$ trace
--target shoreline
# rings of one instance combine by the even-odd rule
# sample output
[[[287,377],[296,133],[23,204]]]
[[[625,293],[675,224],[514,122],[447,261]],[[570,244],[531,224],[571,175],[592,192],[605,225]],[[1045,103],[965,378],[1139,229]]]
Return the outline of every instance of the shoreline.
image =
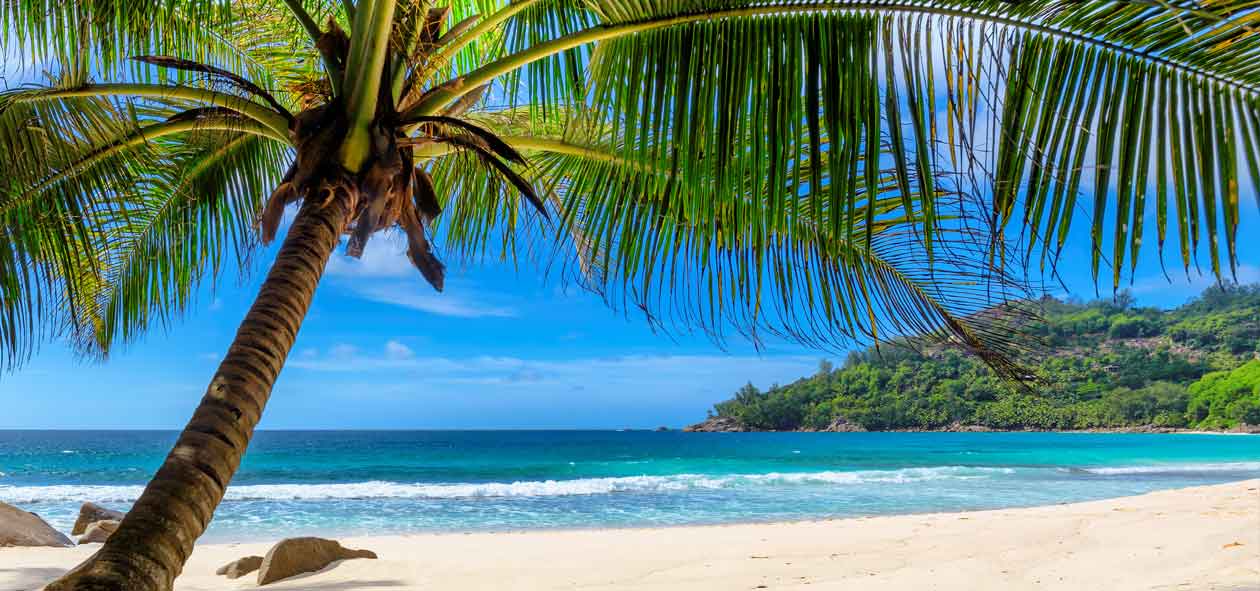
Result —
[[[677,431],[687,433],[983,433],[1110,434],[1187,435],[1260,435],[1260,425],[1245,425],[1229,430],[1208,430],[1146,425],[1123,427],[1101,427],[1085,429],[1014,429],[998,428],[981,425],[954,424],[938,428],[907,428],[868,430],[852,423],[843,422],[828,428],[820,429],[803,428],[783,430],[770,430],[748,429],[730,419],[718,417],[712,417],[703,421],[685,426]]]
[[[1260,478],[1230,483],[1160,491],[1131,497],[1025,508],[782,522],[602,529],[530,530],[496,533],[425,533],[340,539],[348,547],[374,549],[381,559],[344,561],[315,574],[267,585],[269,589],[333,589],[363,591],[422,588],[451,589],[723,589],[877,588],[882,589],[1237,589],[1260,582]],[[0,590],[35,589],[92,553],[94,546],[71,548],[0,548]],[[256,588],[252,577],[230,580],[212,574],[222,564],[250,554],[265,554],[270,542],[199,544],[175,587],[179,591]]]

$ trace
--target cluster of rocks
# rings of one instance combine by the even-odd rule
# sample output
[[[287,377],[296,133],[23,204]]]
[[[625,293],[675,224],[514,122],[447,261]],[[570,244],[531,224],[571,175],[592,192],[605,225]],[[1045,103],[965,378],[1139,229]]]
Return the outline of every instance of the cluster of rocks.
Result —
[[[273,546],[265,556],[248,556],[229,563],[218,569],[217,573],[233,580],[257,571],[257,585],[264,585],[302,574],[320,571],[337,561],[362,558],[374,559],[378,556],[370,550],[344,548],[338,541],[312,537],[300,537],[282,540]],[[0,547],[73,547],[75,542],[51,526],[37,514],[0,502]],[[103,543],[117,529],[125,513],[105,508],[90,502],[84,502],[70,534],[78,537],[78,544]]]
[[[97,543],[103,543],[118,527],[121,520],[125,517],[125,513],[105,508],[91,502],[84,502],[75,523],[72,528],[71,535],[79,536],[78,544]]]
[[[868,430],[859,424],[848,420],[846,418],[837,416],[821,431],[828,432],[864,432]]]
[[[11,546],[34,547],[69,547],[75,545],[74,541],[54,528],[36,514],[22,510],[6,503],[0,502],[0,547]],[[71,536],[78,536],[77,544],[103,543],[117,528],[125,513],[105,508],[87,501],[82,506],[78,517],[71,531]]]
[[[711,416],[704,421],[684,428],[684,432],[743,432],[754,431],[745,426],[736,419],[732,417]],[[827,427],[818,431],[826,432],[866,432],[865,428],[842,417],[836,417]],[[816,431],[813,429],[805,429],[809,431]]]
[[[345,548],[337,541],[314,537],[301,537],[282,540],[270,549],[265,556],[247,556],[224,565],[217,570],[216,574],[223,575],[230,579],[236,579],[256,571],[258,585],[264,585],[302,574],[317,572],[338,561],[357,558],[376,559],[377,555],[370,550],[352,549]]]
[[[688,426],[683,429],[686,432],[744,432],[749,430],[732,417],[727,417],[711,416],[702,422]]]

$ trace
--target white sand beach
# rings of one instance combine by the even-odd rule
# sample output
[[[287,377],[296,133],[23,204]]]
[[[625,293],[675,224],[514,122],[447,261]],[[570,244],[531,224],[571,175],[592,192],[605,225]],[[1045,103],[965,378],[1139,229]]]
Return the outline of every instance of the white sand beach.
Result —
[[[347,547],[374,549],[381,559],[342,561],[320,572],[268,585],[266,589],[363,591],[415,589],[456,590],[736,590],[741,589],[1018,590],[1260,590],[1260,479],[1160,492],[1140,496],[1036,508],[774,524],[482,534],[433,534],[342,539]],[[72,549],[0,549],[0,591],[35,589],[92,553],[91,546]],[[253,575],[232,582],[213,573],[219,566],[242,556],[265,553],[270,543],[199,545],[176,586],[181,591],[256,588]]]

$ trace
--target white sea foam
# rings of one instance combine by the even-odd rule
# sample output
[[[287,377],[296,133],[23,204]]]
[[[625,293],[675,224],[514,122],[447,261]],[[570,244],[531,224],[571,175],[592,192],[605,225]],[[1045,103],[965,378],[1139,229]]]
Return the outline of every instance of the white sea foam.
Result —
[[[452,483],[418,484],[376,481],[349,483],[303,484],[249,484],[229,487],[227,500],[318,500],[400,498],[443,499],[466,498],[546,497],[709,490],[756,486],[902,484],[939,480],[969,480],[1014,473],[1010,468],[944,466],[878,471],[777,472],[762,474],[710,475],[691,474],[594,478],[496,483]],[[136,485],[82,485],[0,486],[0,498],[12,503],[71,502],[90,500],[97,502],[132,502],[140,495],[143,487]]]
[[[933,481],[999,478],[1017,473],[1015,468],[996,467],[936,466],[891,470],[784,472],[718,475],[684,474],[480,483],[408,483],[377,481],[347,483],[249,484],[231,486],[226,494],[228,501],[299,501],[406,498],[423,499],[514,498],[606,495],[625,493],[650,493],[729,489],[764,486],[852,486],[868,484],[911,484]],[[13,504],[91,501],[109,503],[133,502],[144,489],[138,485],[62,485],[28,486],[0,485],[0,499]],[[1260,472],[1260,462],[1233,462],[1080,468],[1073,471],[1102,475]]]
[[[1260,472],[1260,462],[1228,462],[1226,463],[1196,463],[1132,466],[1084,468],[1081,471],[1099,475],[1130,475],[1155,474],[1208,473]]]
[[[894,470],[816,471],[810,473],[725,474],[721,475],[685,474],[556,480],[525,480],[512,483],[451,483],[419,484],[373,480],[360,483],[298,484],[242,484],[228,489],[227,500],[297,500],[535,498],[541,496],[571,496],[749,488],[753,486],[834,486],[876,484],[912,484],[938,480],[968,480],[998,478],[1017,473],[1014,468],[979,468],[975,466],[932,466]],[[70,503],[85,500],[101,503],[133,503],[144,488],[138,485],[54,485],[32,486],[0,485],[0,498],[7,503]],[[1078,473],[1102,475],[1187,474],[1239,474],[1260,472],[1260,462],[1247,461],[1210,464],[1175,464],[1069,469]]]

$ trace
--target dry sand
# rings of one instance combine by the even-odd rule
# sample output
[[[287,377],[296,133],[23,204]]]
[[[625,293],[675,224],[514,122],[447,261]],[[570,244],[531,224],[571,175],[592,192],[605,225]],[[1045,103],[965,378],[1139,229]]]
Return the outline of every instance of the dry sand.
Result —
[[[1260,479],[1071,505],[963,513],[898,516],[794,523],[643,529],[395,536],[344,539],[345,546],[376,550],[381,559],[345,561],[313,574],[270,585],[266,589],[338,590],[349,591],[424,589],[444,590],[667,590],[815,589],[1102,590],[1260,590]],[[0,591],[34,589],[91,554],[93,547],[70,549],[0,549]],[[199,545],[175,587],[181,591],[255,588],[252,575],[232,582],[212,574],[222,564],[245,555],[266,553],[269,543]]]

